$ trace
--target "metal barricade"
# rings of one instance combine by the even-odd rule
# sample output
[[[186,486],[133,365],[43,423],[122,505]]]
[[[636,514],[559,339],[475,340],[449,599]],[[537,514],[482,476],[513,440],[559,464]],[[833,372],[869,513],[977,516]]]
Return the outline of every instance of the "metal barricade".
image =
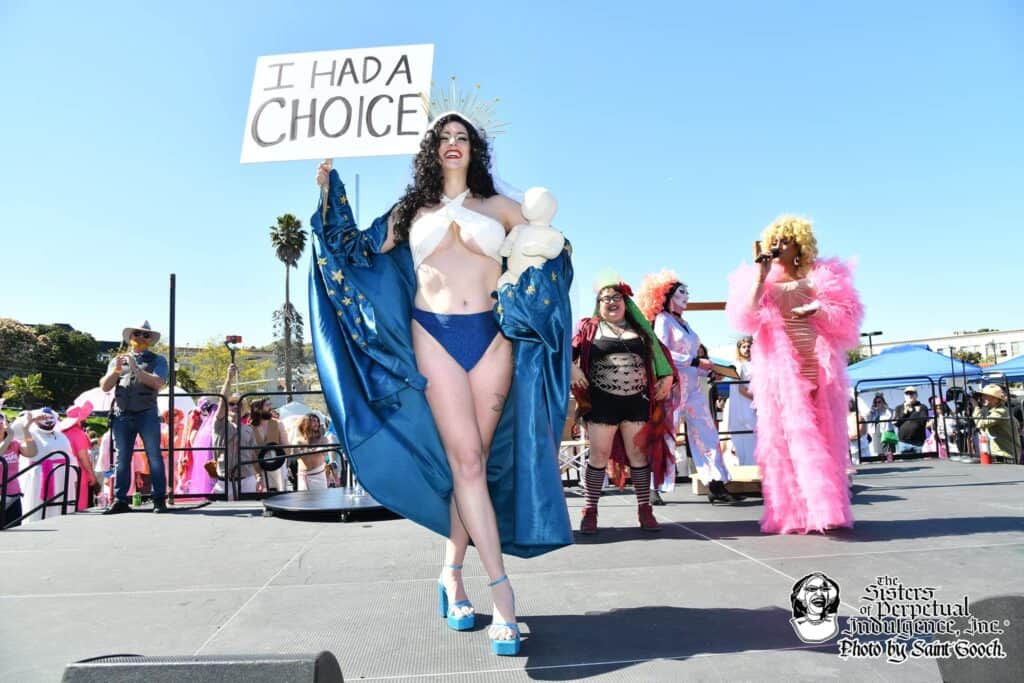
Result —
[[[71,465],[71,456],[64,451],[55,451],[15,473],[14,477],[19,478],[24,474],[38,467],[42,470],[44,464],[56,458],[62,461],[52,468],[44,476],[41,483],[41,491],[48,491],[48,485],[54,481],[54,473],[59,470],[63,470],[63,487],[59,490],[55,488],[53,495],[43,499],[39,504],[28,510],[23,510],[22,515],[17,518],[5,521],[3,529],[7,529],[23,521],[38,511],[42,510],[42,519],[46,518],[48,508],[55,506],[58,499],[62,515],[66,515],[68,502],[67,497],[71,471],[76,471],[81,477],[81,471],[79,467]],[[6,507],[6,486],[8,470],[7,463],[1,459],[4,481],[2,500]]]

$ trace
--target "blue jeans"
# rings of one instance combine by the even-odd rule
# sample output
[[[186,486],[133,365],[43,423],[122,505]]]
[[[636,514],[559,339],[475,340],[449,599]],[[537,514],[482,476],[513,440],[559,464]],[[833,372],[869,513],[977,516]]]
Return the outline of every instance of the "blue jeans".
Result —
[[[160,442],[160,419],[157,412],[157,407],[151,409],[137,412],[127,412],[113,415],[111,422],[111,429],[116,457],[114,493],[116,500],[127,502],[129,498],[128,493],[131,482],[132,458],[136,437],[141,436],[150,469],[153,500],[163,500],[166,496],[166,480]]]
[[[899,454],[908,453],[922,453],[922,446],[908,443],[900,441],[897,446],[896,452]]]

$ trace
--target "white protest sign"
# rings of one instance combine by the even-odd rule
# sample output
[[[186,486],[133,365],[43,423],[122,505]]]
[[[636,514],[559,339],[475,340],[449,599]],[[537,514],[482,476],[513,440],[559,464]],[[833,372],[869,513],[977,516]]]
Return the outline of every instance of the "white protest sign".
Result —
[[[347,157],[415,154],[419,149],[419,141],[428,124],[420,93],[429,96],[434,45],[422,44],[263,56],[257,59],[241,153],[241,163]]]

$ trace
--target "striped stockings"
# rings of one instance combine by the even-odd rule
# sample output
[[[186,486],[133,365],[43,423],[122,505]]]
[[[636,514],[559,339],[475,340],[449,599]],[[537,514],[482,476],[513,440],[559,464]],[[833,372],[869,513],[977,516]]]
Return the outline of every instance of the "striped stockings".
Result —
[[[650,505],[651,469],[649,465],[641,467],[630,467],[630,478],[636,494],[637,505]]]
[[[605,478],[605,468],[594,468],[588,463],[586,468],[584,481],[585,493],[585,508],[597,508],[599,499],[601,494]]]

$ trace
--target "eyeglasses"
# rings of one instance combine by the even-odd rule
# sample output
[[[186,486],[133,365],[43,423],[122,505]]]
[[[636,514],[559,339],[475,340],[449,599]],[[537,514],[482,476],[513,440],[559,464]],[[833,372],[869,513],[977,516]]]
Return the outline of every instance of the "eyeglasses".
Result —
[[[623,302],[623,296],[619,294],[611,295],[600,297],[599,301],[606,304],[619,303]]]
[[[144,331],[136,330],[132,332],[132,337],[138,337],[144,339],[150,339],[152,333]]]

